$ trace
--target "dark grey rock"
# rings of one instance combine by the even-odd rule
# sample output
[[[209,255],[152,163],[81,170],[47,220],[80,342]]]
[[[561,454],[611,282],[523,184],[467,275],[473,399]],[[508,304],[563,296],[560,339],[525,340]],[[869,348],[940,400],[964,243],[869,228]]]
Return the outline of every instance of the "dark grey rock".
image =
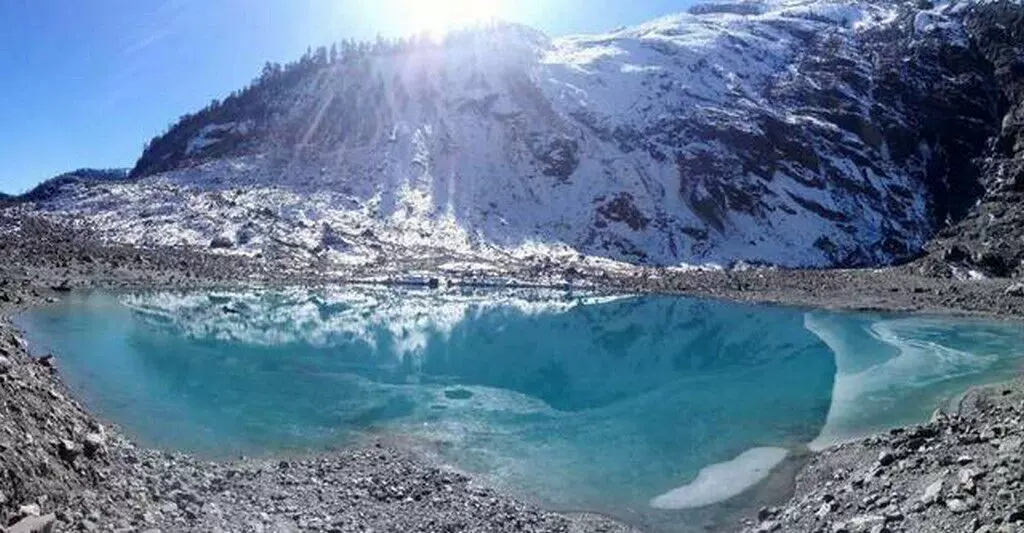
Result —
[[[210,244],[210,249],[229,249],[234,247],[235,243],[230,237],[222,235],[214,238]]]
[[[879,465],[883,466],[887,466],[891,464],[897,460],[896,456],[890,451],[884,451],[879,454],[878,461]]]
[[[92,458],[102,453],[103,452],[106,440],[103,434],[98,432],[86,434],[83,440],[83,449],[86,456]]]
[[[74,462],[76,458],[80,455],[81,450],[77,444],[72,441],[65,439],[58,440],[57,448],[59,456],[65,461],[70,462]]]

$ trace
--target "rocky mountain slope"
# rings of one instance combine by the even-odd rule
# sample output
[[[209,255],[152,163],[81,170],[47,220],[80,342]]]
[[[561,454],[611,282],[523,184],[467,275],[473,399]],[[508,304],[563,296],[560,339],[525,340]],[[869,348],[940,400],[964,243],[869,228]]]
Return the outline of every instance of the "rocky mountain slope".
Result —
[[[930,248],[947,261],[973,267],[995,276],[1024,276],[1024,13],[1019,5],[1007,2],[988,6],[966,19],[967,28],[971,35],[977,35],[978,50],[992,66],[992,74],[1003,95],[1003,117],[997,134],[988,141],[986,150],[976,164],[981,170],[981,184],[985,191],[976,206],[958,223],[943,230]]]
[[[234,253],[275,254],[339,264],[366,264],[407,255],[470,259],[589,255],[646,264],[765,262],[789,266],[885,265],[917,257],[936,233],[951,242],[932,246],[970,269],[996,274],[1018,273],[1021,254],[1019,197],[1024,147],[1024,60],[1019,43],[1024,7],[1017,1],[883,2],[865,1],[771,0],[700,4],[685,13],[602,34],[551,38],[522,26],[504,25],[452,34],[441,43],[417,40],[320,49],[285,67],[270,64],[252,85],[183,119],[150,143],[126,182],[69,183],[54,194],[22,203],[17,210],[90,226],[107,239],[143,245],[197,245]]]
[[[87,186],[104,182],[123,181],[128,178],[129,171],[125,169],[96,169],[82,168],[56,176],[46,180],[24,193],[15,197],[8,196],[8,198],[16,198],[24,202],[42,203],[62,195],[65,188],[76,186]]]

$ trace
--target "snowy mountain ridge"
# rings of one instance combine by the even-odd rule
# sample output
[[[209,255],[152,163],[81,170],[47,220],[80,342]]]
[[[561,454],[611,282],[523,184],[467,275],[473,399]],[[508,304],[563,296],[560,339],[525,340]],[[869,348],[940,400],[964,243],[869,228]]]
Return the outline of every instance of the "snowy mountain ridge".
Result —
[[[788,266],[877,265],[914,257],[937,230],[964,217],[985,191],[984,171],[976,162],[990,151],[990,140],[1005,132],[1011,101],[992,58],[1007,56],[998,31],[978,32],[978,19],[1024,12],[1020,2],[841,2],[780,0],[699,4],[688,12],[603,34],[551,38],[523,26],[503,25],[455,34],[442,43],[408,42],[386,49],[309,58],[290,70],[266,72],[251,88],[184,120],[149,144],[130,181],[72,184],[54,196],[18,207],[28,212],[90,226],[105,238],[144,245],[194,245],[232,253],[275,254],[339,264],[380,262],[405,255],[474,258],[588,255],[644,264],[764,262]]]

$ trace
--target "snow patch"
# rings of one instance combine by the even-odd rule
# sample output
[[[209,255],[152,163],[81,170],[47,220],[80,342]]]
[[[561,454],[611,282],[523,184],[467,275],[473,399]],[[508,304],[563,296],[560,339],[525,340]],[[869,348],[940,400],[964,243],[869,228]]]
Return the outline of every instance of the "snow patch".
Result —
[[[191,156],[223,140],[217,137],[227,133],[241,135],[243,136],[249,134],[254,126],[253,120],[240,122],[232,122],[221,124],[210,124],[203,127],[189,142],[186,149],[186,155]]]

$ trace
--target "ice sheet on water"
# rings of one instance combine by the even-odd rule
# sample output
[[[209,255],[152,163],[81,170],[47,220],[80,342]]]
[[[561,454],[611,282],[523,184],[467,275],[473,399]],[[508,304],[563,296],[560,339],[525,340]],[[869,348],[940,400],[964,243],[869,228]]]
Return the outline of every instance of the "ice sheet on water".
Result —
[[[783,461],[788,454],[788,450],[783,448],[761,447],[748,450],[731,460],[704,467],[692,482],[658,496],[651,500],[651,506],[660,509],[684,509],[702,507],[726,500],[738,495],[766,478],[774,467]]]
[[[951,396],[974,384],[1012,378],[1018,371],[1019,361],[1024,355],[1024,332],[1017,324],[993,322],[966,321],[927,317],[904,317],[865,316],[855,318],[848,314],[813,312],[805,316],[805,327],[823,340],[835,354],[836,373],[827,420],[820,434],[809,446],[813,450],[819,450],[841,441],[849,440],[897,425],[919,422]]]

